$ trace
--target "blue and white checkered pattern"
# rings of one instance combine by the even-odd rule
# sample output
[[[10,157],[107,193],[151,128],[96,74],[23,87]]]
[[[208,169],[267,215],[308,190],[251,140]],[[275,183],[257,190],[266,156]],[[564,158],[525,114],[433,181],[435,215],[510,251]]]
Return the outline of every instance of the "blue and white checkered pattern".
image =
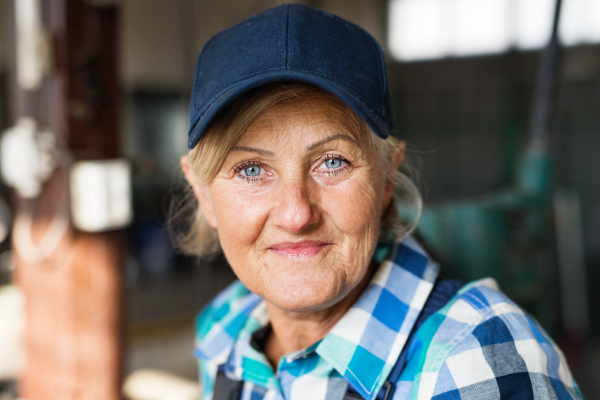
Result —
[[[383,262],[360,298],[324,339],[307,348],[283,357],[274,372],[263,354],[250,345],[252,334],[268,324],[269,320],[264,301],[237,282],[224,291],[203,311],[198,320],[196,355],[199,359],[204,400],[211,400],[218,365],[225,364],[225,372],[230,378],[245,381],[242,400],[282,399],[295,400],[342,400],[349,384],[367,400],[374,399],[391,371],[426,300],[438,275],[438,268],[412,238],[398,244],[387,260]],[[582,398],[562,354],[537,323],[501,293],[492,278],[468,284],[444,307],[428,319],[419,329],[410,345],[406,366],[397,383],[393,400],[424,399],[575,399]]]

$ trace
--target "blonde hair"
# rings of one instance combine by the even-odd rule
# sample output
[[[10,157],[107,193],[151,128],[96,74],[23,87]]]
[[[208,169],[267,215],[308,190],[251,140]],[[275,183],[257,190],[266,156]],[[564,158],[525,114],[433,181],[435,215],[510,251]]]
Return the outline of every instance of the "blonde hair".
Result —
[[[394,168],[392,159],[399,140],[391,136],[384,140],[378,137],[356,113],[336,96],[319,88],[304,83],[275,83],[261,86],[239,97],[223,112],[219,114],[205,131],[197,145],[188,154],[188,162],[195,178],[202,184],[209,183],[217,174],[229,153],[253,121],[263,112],[276,104],[284,102],[298,102],[309,101],[316,98],[326,98],[338,106],[333,108],[349,133],[357,141],[362,148],[375,149],[379,152],[384,178],[394,186],[394,196],[381,221],[381,231],[397,240],[409,235],[415,228],[420,216],[422,205],[421,196],[417,188],[405,172],[411,175],[415,171],[404,161],[400,169]],[[208,224],[201,211],[190,185],[187,183],[184,195],[172,203],[169,221],[171,236],[176,246],[185,253],[208,258],[218,255],[221,251],[217,231]]]

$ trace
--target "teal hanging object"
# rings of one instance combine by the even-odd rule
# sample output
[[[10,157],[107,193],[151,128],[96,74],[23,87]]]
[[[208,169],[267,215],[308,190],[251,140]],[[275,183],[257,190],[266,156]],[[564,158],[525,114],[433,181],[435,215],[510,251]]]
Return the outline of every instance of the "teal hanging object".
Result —
[[[459,203],[447,203],[435,208],[426,208],[423,212],[419,226],[419,231],[424,237],[428,245],[432,247],[436,253],[444,263],[444,273],[468,281],[474,280],[486,276],[490,276],[500,279],[504,252],[504,239],[507,229],[503,211],[496,207],[487,205],[483,202],[463,202]]]
[[[466,201],[450,201],[426,207],[423,212],[418,228],[418,233],[442,263],[444,274],[468,281],[490,276],[496,278],[506,293],[539,318],[543,325],[552,326],[555,321],[551,307],[542,300],[553,264],[552,257],[548,250],[552,248],[552,225],[549,217],[552,179],[551,158],[547,146],[555,89],[557,65],[560,47],[558,43],[558,24],[562,0],[557,0],[555,8],[551,39],[541,55],[531,112],[529,142],[516,167],[516,177],[512,186],[503,191],[488,193]]]

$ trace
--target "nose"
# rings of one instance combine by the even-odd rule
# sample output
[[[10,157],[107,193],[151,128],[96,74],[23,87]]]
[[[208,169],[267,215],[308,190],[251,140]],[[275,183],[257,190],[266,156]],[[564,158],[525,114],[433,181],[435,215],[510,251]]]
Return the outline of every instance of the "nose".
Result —
[[[273,220],[274,224],[290,233],[300,233],[310,226],[317,223],[320,219],[317,205],[315,201],[311,201],[311,190],[306,182],[289,182],[282,185],[282,189],[278,191],[274,212],[273,210]]]

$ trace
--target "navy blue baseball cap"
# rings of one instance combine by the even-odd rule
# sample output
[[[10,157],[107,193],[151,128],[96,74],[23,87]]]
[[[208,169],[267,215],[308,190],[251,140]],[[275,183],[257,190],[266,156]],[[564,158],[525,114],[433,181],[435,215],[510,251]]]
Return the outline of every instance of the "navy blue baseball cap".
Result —
[[[202,134],[216,115],[242,94],[261,85],[274,82],[301,82],[314,85],[334,94],[354,110],[380,138],[387,138],[393,129],[391,115],[390,99],[382,50],[373,37],[360,27],[336,16],[301,4],[285,4],[267,10],[213,36],[204,47],[197,61],[190,107],[190,129],[188,135],[188,148],[193,148],[198,142]]]

